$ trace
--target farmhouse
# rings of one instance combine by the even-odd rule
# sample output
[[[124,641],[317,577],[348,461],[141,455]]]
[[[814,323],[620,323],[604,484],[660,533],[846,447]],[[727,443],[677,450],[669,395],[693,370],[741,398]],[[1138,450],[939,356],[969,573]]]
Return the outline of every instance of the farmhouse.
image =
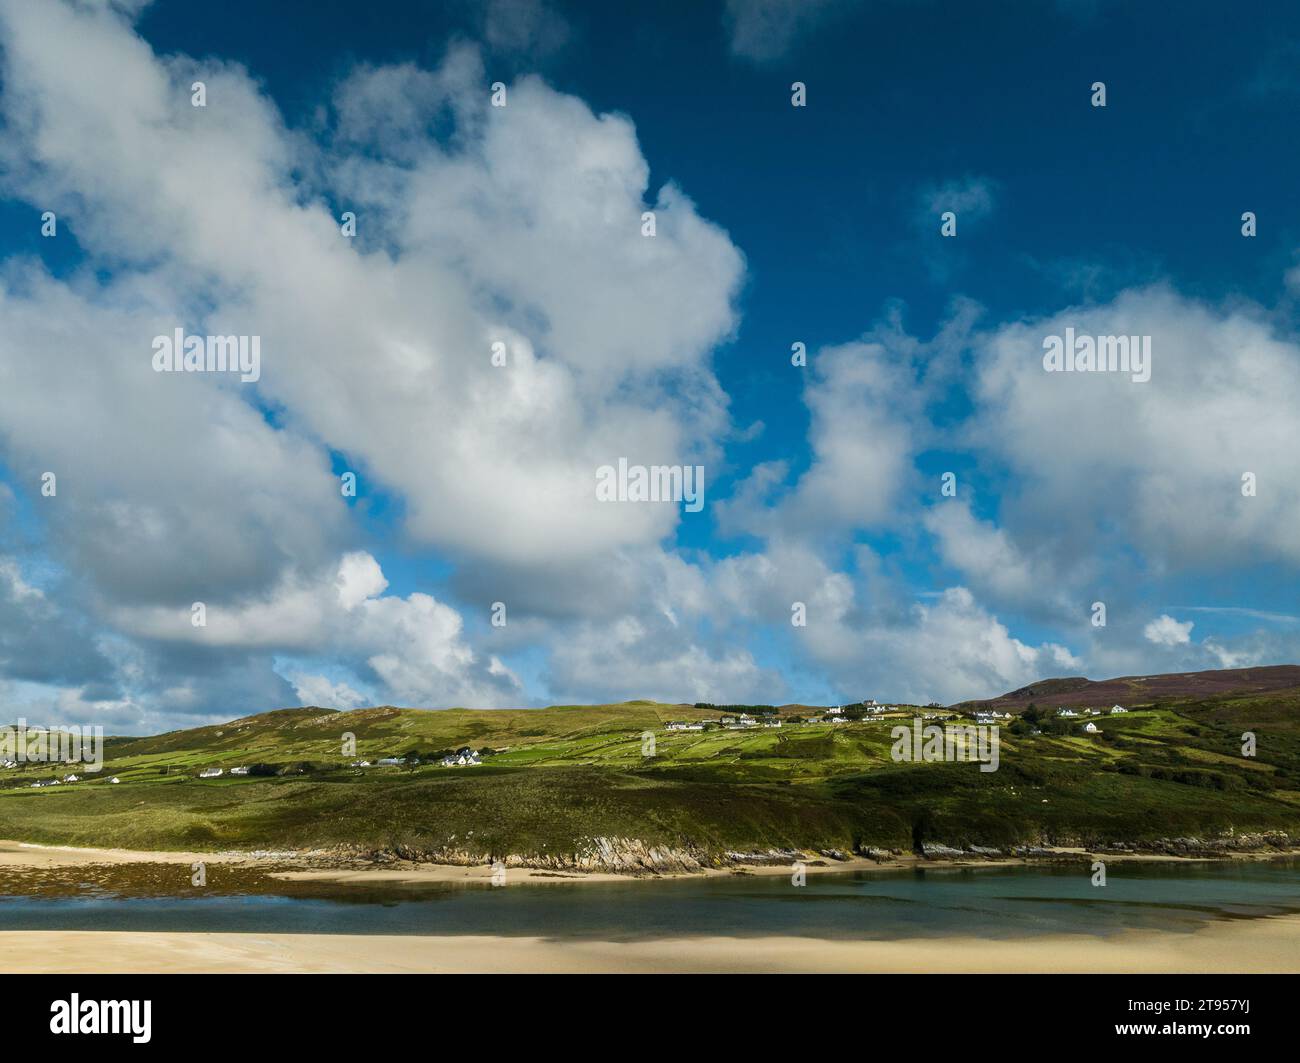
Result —
[[[1083,728],[1084,732],[1094,734],[1100,732],[1095,723],[1087,722]]]
[[[249,775],[250,769],[248,766],[239,766],[231,769],[230,774],[234,776],[238,775],[241,776]]]
[[[672,721],[666,724],[666,730],[671,731],[703,731],[704,727],[703,723],[698,722],[678,721]]]
[[[1128,712],[1123,706],[1116,704],[1109,711],[1110,714],[1120,714]]]
[[[467,747],[463,747],[455,753],[443,757],[440,762],[444,766],[473,766],[480,765],[481,761],[478,752]]]
[[[1058,708],[1057,712],[1057,716],[1062,718],[1075,717],[1079,714],[1072,709],[1064,708]]]
[[[202,770],[199,774],[199,778],[204,779],[220,777],[223,773],[223,769],[217,768],[209,768]]]

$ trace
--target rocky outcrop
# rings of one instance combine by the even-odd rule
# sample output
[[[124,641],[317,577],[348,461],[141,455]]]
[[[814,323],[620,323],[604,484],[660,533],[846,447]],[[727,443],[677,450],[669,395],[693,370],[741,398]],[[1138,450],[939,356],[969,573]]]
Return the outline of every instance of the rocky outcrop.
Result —
[[[1061,857],[1061,848],[1077,848],[1100,854],[1201,856],[1220,857],[1232,854],[1260,854],[1288,852],[1300,849],[1300,835],[1277,832],[1230,833],[1210,838],[1188,837],[1162,838],[1137,842],[1106,842],[1086,837],[1064,837],[1056,835],[1049,840],[1040,840],[1035,843],[999,848],[976,845],[955,846],[927,841],[922,848],[922,855],[928,858],[949,858],[974,855],[988,857],[1011,856],[1023,858],[1044,858]]]
[[[462,846],[423,848],[401,845],[384,848],[341,847],[296,854],[299,858],[335,866],[370,866],[401,861],[474,866],[503,862],[507,867],[570,872],[600,872],[639,875],[696,873],[709,868],[736,868],[746,866],[788,866],[796,862],[824,865],[817,856],[841,863],[852,858],[846,851],[833,848],[810,850],[785,849],[729,850],[719,853],[692,846],[655,844],[632,838],[602,836],[584,839],[572,853],[511,853],[503,855]],[[1097,842],[1088,838],[1043,840],[1001,848],[972,844],[958,845],[926,840],[919,853],[924,859],[943,860],[1010,857],[1049,860],[1075,859],[1072,854],[1059,852],[1061,848],[1079,848],[1096,854],[1152,854],[1211,857],[1222,857],[1237,853],[1276,853],[1300,850],[1300,836],[1279,832],[1231,833],[1213,838],[1178,837],[1139,842]],[[902,855],[902,850],[859,846],[855,854],[881,863]]]
[[[1226,835],[1205,839],[1194,837],[1163,838],[1138,844],[1126,843],[1115,843],[1093,847],[1099,852],[1138,853],[1153,853],[1188,856],[1218,856],[1233,853],[1261,853],[1271,851],[1288,851],[1300,847],[1300,836],[1279,832],[1269,832],[1231,833]]]
[[[807,860],[809,855],[800,851],[792,849],[769,849],[754,851],[727,851],[724,855],[726,863],[759,866],[787,865],[796,861]]]
[[[697,854],[688,850],[659,845],[651,845],[637,839],[597,837],[589,840],[572,858],[555,858],[564,869],[626,873],[675,873],[699,871],[705,866]],[[536,867],[535,858],[513,855],[505,859],[506,866]]]
[[[927,858],[948,858],[961,857],[967,855],[963,849],[953,847],[937,843],[924,843],[921,847],[921,855]]]

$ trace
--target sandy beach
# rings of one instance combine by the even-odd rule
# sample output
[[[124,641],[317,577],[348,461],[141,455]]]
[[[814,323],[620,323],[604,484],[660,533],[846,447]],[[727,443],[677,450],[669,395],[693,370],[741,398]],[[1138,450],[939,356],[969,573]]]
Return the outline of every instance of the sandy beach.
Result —
[[[1289,973],[1300,972],[1300,917],[1214,923],[1191,933],[1133,931],[1107,938],[1076,935],[1004,940],[935,938],[852,942],[786,937],[687,937],[619,943],[599,941],[555,941],[534,937],[309,935],[220,933],[0,932],[0,968],[15,973],[673,973]]]
[[[97,864],[177,864],[239,862],[257,858],[241,853],[214,853],[147,851],[40,845],[34,843],[0,840],[0,867],[33,867],[58,868]]]

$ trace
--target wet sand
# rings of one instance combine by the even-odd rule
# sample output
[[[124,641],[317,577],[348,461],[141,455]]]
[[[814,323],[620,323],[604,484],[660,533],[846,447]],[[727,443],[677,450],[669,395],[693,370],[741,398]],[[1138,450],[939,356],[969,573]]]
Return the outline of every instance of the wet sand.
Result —
[[[881,941],[827,941],[783,936],[734,938],[697,936],[621,943],[490,936],[392,936],[253,934],[0,931],[0,969],[16,973],[418,973],[744,973],[1248,973],[1300,973],[1300,915],[1264,919],[1217,922],[1191,932],[1130,931],[1104,938],[1078,934],[1020,939],[934,938]]]

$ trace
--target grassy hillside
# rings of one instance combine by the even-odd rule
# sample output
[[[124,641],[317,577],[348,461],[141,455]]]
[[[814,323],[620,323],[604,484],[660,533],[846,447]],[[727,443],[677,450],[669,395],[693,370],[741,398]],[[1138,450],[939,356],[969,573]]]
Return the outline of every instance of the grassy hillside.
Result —
[[[189,731],[110,740],[101,774],[57,788],[31,789],[31,781],[55,774],[48,765],[0,771],[0,837],[76,845],[174,849],[272,849],[353,846],[368,848],[562,859],[597,837],[620,837],[707,854],[775,848],[912,848],[914,844],[1140,843],[1163,837],[1270,831],[1300,832],[1300,686],[1136,706],[1126,715],[1095,718],[1102,734],[1083,735],[1082,720],[1054,723],[1035,736],[1022,722],[1002,729],[1000,770],[983,774],[971,763],[894,763],[889,729],[920,711],[907,709],[894,718],[833,725],[789,723],[778,729],[666,732],[662,725],[673,719],[718,720],[718,711],[646,702],[527,710],[283,710]],[[428,760],[463,745],[492,750],[481,767],[446,768]],[[199,769],[260,764],[265,775],[199,780]],[[350,760],[417,755],[419,766],[352,768]],[[1257,733],[1257,756],[1241,756],[1241,734]],[[654,757],[643,756],[643,733],[654,734]],[[343,753],[346,734],[355,735],[356,757]]]
[[[1108,706],[1117,703],[1127,706],[1131,703],[1146,704],[1161,701],[1184,701],[1255,693],[1284,692],[1300,688],[1300,666],[1284,665],[1237,669],[1227,669],[1145,676],[1129,676],[1097,681],[1081,677],[1049,678],[987,701],[962,703],[961,708],[991,707],[1001,711],[1019,712],[1032,703],[1054,707]]]

